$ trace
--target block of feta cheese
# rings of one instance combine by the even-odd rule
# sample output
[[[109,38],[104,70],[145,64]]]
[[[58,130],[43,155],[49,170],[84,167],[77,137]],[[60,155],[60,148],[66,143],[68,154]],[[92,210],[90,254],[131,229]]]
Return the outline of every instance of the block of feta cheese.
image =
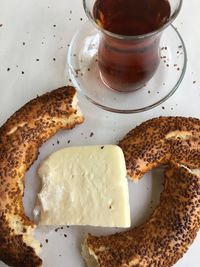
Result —
[[[70,147],[59,150],[55,152],[42,162],[39,168],[38,173],[42,181],[42,187],[41,191],[38,195],[38,201],[37,210],[39,207],[40,219],[39,225],[87,225],[107,227],[130,227],[130,212],[128,186],[124,156],[121,148],[115,145],[97,145],[91,146]]]

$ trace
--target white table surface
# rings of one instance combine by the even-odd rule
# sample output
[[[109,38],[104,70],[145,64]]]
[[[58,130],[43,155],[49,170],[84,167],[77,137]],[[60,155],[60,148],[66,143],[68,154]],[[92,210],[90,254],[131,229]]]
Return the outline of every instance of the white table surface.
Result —
[[[81,0],[42,0],[0,0],[0,125],[15,111],[26,102],[37,95],[68,83],[66,63],[66,58],[68,46],[73,35],[87,18],[84,14]],[[66,141],[71,140],[70,145],[115,143],[120,138],[129,130],[145,120],[162,115],[176,115],[200,117],[200,81],[199,77],[200,73],[200,32],[199,28],[200,24],[200,2],[196,0],[185,1],[180,14],[174,23],[185,41],[188,55],[188,64],[186,74],[177,92],[163,104],[147,112],[130,115],[122,115],[110,113],[99,109],[79,95],[79,104],[86,118],[85,123],[72,131],[60,133],[47,142],[41,149],[41,154],[26,176],[26,180],[25,207],[27,214],[31,216],[36,193],[39,189],[39,179],[36,174],[36,170],[39,163],[45,156],[56,149],[69,145]],[[89,231],[102,233],[108,230],[79,227],[65,228],[56,232],[52,229],[37,230],[37,236],[43,245],[43,251],[42,256],[45,267],[83,267],[84,264],[80,256],[80,246],[83,235]],[[133,226],[144,220],[150,210],[150,200],[159,196],[155,191],[153,185],[155,180],[147,175],[138,185],[130,183],[132,219]],[[186,254],[175,266],[180,267],[200,267],[200,234],[196,239]],[[156,180],[156,188],[160,187]],[[0,267],[6,266],[0,262]],[[66,239],[63,235],[68,234]],[[90,137],[92,131],[94,136]],[[49,242],[44,241],[48,238]],[[56,144],[58,139],[60,143]]]

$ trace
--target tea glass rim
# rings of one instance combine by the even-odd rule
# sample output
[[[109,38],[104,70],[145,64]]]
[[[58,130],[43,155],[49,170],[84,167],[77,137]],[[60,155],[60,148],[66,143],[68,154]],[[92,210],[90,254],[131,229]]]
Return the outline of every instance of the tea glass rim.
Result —
[[[130,40],[136,40],[148,38],[159,33],[160,33],[172,23],[178,15],[181,9],[183,2],[183,0],[179,0],[179,4],[178,7],[174,13],[170,16],[168,21],[162,26],[156,30],[151,32],[139,35],[122,35],[114,33],[104,29],[97,24],[92,15],[87,5],[87,1],[89,0],[83,0],[83,6],[86,14],[89,19],[95,27],[103,33],[111,37],[113,37],[117,39]]]

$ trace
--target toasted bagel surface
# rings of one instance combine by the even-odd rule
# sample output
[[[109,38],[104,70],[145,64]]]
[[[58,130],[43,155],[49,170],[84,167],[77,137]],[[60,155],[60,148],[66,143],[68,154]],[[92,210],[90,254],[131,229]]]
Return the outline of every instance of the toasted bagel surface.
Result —
[[[173,117],[162,117],[156,118],[147,121],[138,126],[128,133],[119,143],[119,145],[122,149],[124,153],[126,162],[128,176],[132,179],[136,180],[142,177],[144,173],[161,164],[167,164],[171,162],[182,164],[190,168],[200,168],[200,120],[195,118]]]
[[[26,172],[30,167],[38,155],[38,151],[40,146],[58,131],[62,129],[70,129],[83,122],[83,116],[77,109],[76,93],[75,88],[69,86],[60,88],[45,94],[30,101],[9,118],[6,122],[0,129],[0,259],[10,266],[20,267],[24,266],[29,267],[35,267],[42,266],[42,260],[38,257],[39,249],[39,243],[34,240],[32,236],[35,227],[34,223],[29,220],[24,213],[22,199],[24,192],[24,176]]]

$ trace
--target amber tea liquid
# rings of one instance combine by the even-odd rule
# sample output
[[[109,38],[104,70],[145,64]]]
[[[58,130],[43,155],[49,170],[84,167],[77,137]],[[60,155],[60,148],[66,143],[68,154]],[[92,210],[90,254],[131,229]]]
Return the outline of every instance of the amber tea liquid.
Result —
[[[160,51],[159,47],[160,37],[160,32],[151,36],[141,37],[141,35],[147,34],[156,31],[166,23],[170,16],[171,9],[168,0],[96,0],[93,10],[93,15],[96,22],[99,26],[108,31],[115,34],[119,34],[120,38],[113,37],[107,34],[103,34],[100,43],[98,53],[99,67],[102,78],[105,84],[116,90],[126,92],[135,90],[141,87],[152,78],[160,62]],[[124,36],[136,36],[136,38],[129,39]]]

